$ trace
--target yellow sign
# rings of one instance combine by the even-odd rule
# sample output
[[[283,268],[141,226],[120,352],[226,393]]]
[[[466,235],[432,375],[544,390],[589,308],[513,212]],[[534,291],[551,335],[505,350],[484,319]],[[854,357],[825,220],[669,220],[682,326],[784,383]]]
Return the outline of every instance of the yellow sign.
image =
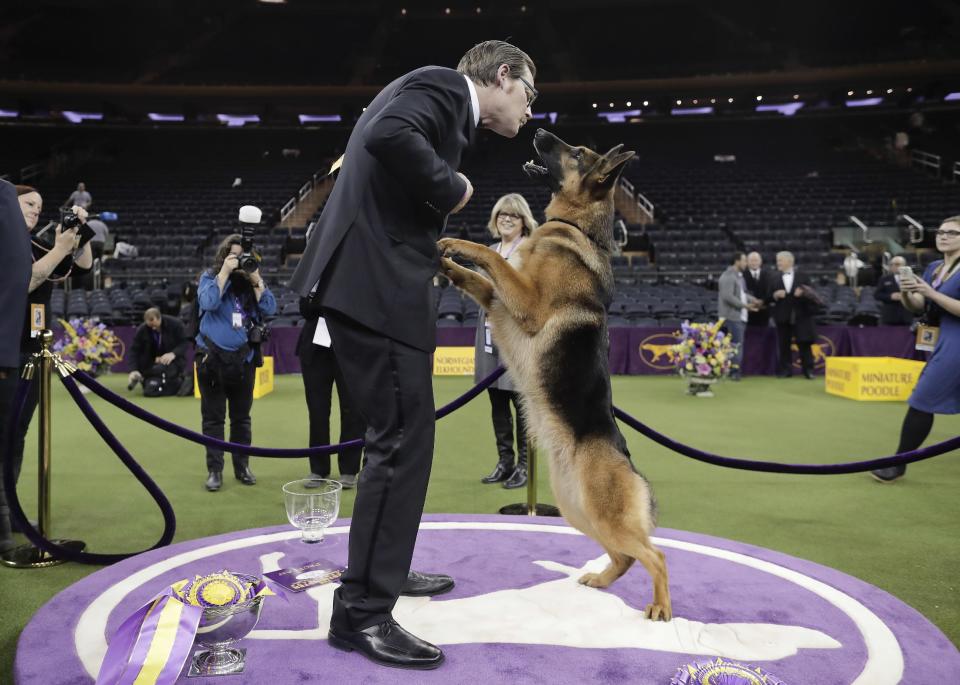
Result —
[[[475,367],[475,347],[438,347],[434,354],[434,362],[433,371],[434,375],[473,375]]]
[[[274,358],[271,356],[265,356],[263,360],[263,366],[256,369],[255,378],[255,383],[253,393],[253,398],[258,399],[274,391]],[[197,379],[196,365],[194,363],[194,397],[198,399],[201,397],[199,386]]]
[[[827,356],[826,361],[825,385],[827,393],[861,401],[904,401],[908,399],[924,367],[925,362],[889,357],[839,357]]]

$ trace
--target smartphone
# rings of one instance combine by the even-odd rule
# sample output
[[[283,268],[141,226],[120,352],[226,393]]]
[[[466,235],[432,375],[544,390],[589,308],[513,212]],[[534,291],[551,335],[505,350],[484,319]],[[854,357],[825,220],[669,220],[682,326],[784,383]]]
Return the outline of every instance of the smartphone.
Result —
[[[899,275],[901,279],[917,279],[911,267],[909,266],[904,266],[899,268]]]

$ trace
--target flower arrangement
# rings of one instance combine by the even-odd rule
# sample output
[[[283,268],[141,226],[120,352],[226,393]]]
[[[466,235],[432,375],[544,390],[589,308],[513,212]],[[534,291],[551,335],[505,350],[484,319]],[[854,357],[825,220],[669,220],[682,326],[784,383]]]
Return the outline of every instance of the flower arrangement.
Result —
[[[111,329],[97,319],[80,319],[74,318],[69,321],[59,320],[63,327],[63,335],[53,344],[53,351],[60,354],[65,361],[70,361],[78,368],[95,376],[105,371],[122,360],[124,351],[123,343]]]
[[[718,379],[727,376],[731,369],[735,349],[728,336],[721,329],[724,319],[712,324],[683,322],[681,329],[676,335],[680,340],[672,349],[674,362],[679,375],[693,379]]]

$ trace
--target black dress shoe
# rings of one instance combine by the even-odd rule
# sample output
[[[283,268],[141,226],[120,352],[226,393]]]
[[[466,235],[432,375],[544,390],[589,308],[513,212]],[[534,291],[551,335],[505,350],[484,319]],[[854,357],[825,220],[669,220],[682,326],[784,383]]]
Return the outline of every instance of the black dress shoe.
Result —
[[[335,648],[347,651],[358,651],[372,661],[380,665],[399,668],[427,670],[436,668],[442,664],[444,659],[443,652],[436,646],[418,638],[402,628],[392,618],[379,624],[357,631],[350,631],[331,628],[328,634],[328,643]]]
[[[481,479],[482,483],[488,484],[500,482],[507,480],[511,474],[513,467],[510,465],[499,461],[494,470],[487,476]]]
[[[442,594],[450,591],[454,586],[455,582],[453,578],[447,575],[422,573],[411,570],[408,574],[407,578],[402,587],[401,594],[408,596],[432,596]]]
[[[206,489],[211,492],[218,491],[222,486],[222,472],[210,471],[205,484]]]
[[[806,379],[810,380],[814,380],[814,376],[813,372],[804,370],[806,371],[803,371],[803,375]]]
[[[906,469],[906,465],[900,465],[871,471],[871,476],[880,483],[891,483],[899,479],[905,475]]]
[[[508,489],[514,489],[526,486],[527,482],[527,471],[525,467],[519,466],[514,469],[514,470],[509,479],[503,484],[503,488]]]
[[[235,477],[242,483],[246,485],[254,485],[257,481],[249,466],[245,466],[239,470],[235,470]]]

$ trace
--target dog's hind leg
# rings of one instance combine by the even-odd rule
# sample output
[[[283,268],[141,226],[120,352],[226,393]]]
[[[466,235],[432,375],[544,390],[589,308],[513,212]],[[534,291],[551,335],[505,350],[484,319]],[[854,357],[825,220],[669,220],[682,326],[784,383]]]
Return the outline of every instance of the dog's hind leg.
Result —
[[[455,286],[468,294],[487,312],[494,297],[494,286],[486,277],[458,264],[444,256],[441,260],[441,270],[451,281]]]
[[[668,574],[664,554],[645,538],[642,542],[638,541],[631,550],[624,550],[641,563],[648,570],[653,582],[653,602],[645,607],[645,614],[648,619],[669,621],[672,617],[672,609],[668,583]]]
[[[605,588],[626,573],[634,562],[634,558],[605,547],[605,549],[610,559],[608,566],[600,573],[587,573],[580,577],[578,581],[581,584],[596,588]]]

